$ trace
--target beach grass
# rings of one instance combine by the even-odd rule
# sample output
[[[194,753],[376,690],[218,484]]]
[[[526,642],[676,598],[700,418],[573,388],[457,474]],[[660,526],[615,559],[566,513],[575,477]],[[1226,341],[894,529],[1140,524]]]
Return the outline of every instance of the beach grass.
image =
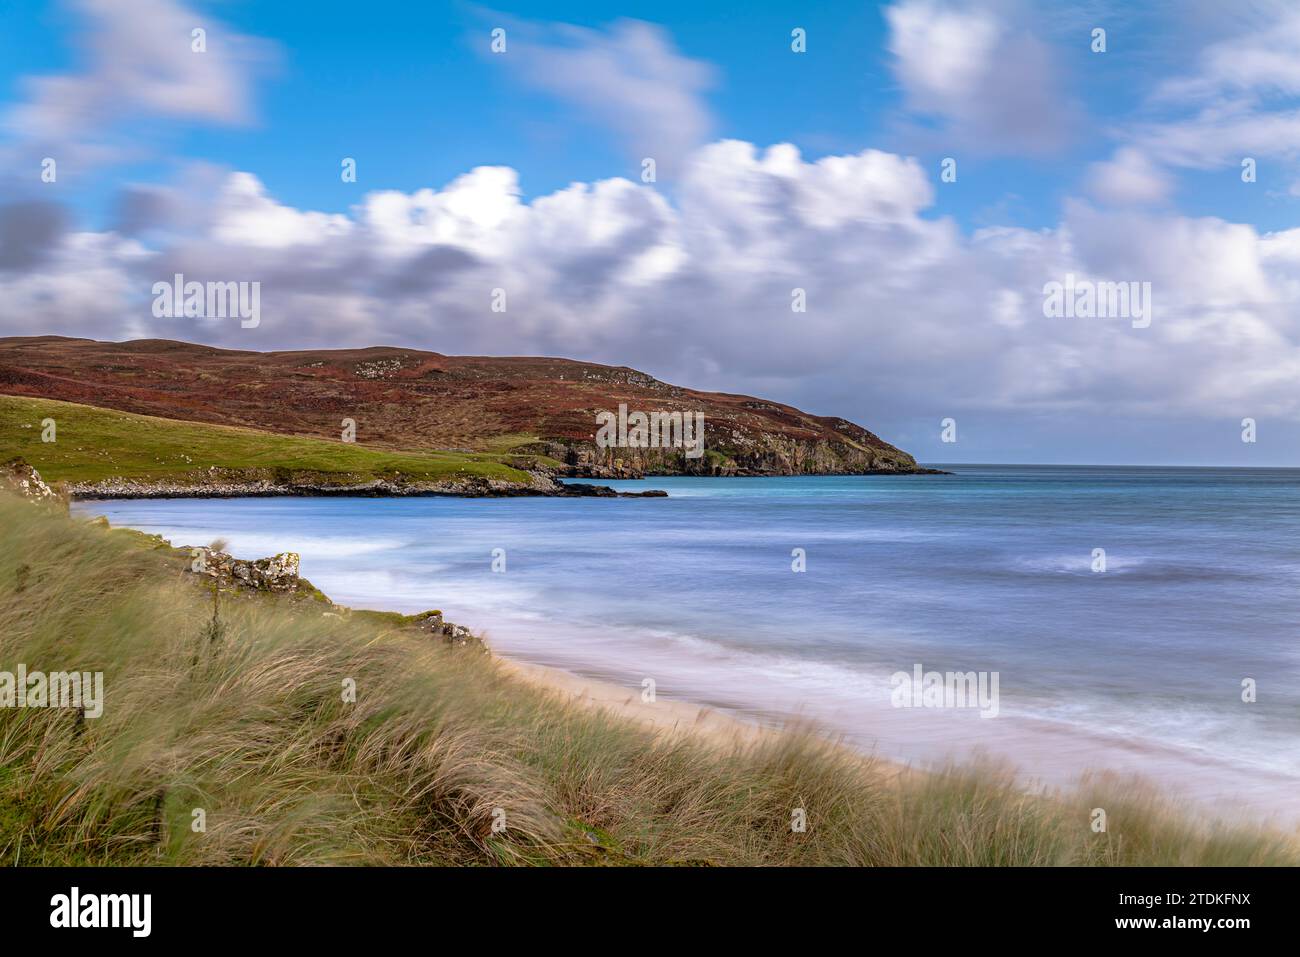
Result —
[[[975,766],[936,773],[903,773],[802,730],[760,735],[727,745],[688,733],[664,734],[519,679],[490,654],[418,634],[402,616],[346,615],[326,603],[221,597],[219,629],[212,629],[212,595],[150,539],[0,494],[0,669],[103,671],[103,714],[82,720],[67,708],[0,708],[0,862],[21,865],[1000,865],[1297,864],[1294,838],[1254,827],[1210,826],[1129,781],[1093,780],[1080,791],[1054,795],[1026,793],[1004,767]],[[1090,825],[1093,807],[1107,808],[1108,830],[1097,834]]]
[[[52,400],[0,395],[0,462],[20,455],[48,481],[95,482],[112,478],[145,481],[192,482],[209,469],[279,477],[291,473],[296,477],[345,484],[398,476],[418,481],[478,478],[527,483],[528,474],[501,461],[503,452],[404,452],[373,448],[332,438],[295,437],[254,429],[180,421]],[[53,420],[55,441],[43,441],[45,420]]]

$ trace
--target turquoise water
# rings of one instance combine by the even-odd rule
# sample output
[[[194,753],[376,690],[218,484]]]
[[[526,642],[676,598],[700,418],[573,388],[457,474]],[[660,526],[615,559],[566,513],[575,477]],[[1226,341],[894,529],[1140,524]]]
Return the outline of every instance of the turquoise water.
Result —
[[[663,488],[668,499],[265,499],[96,502],[78,507],[189,545],[224,537],[238,556],[255,557],[287,549],[301,552],[303,574],[343,605],[414,611],[441,607],[450,619],[480,629],[505,653],[619,682],[638,693],[648,676],[662,695],[690,698],[772,721],[799,714],[888,757],[927,763],[987,749],[1051,784],[1091,766],[1176,777],[1199,797],[1249,799],[1269,810],[1295,810],[1300,777],[1300,470],[952,466],[952,476],[671,479],[608,483],[629,489]],[[891,708],[889,675],[920,663],[928,670],[999,673],[998,718],[984,721],[974,711]],[[1241,701],[1244,678],[1258,682],[1258,701]],[[806,572],[792,572],[793,549],[806,551]],[[493,549],[504,549],[505,571],[492,571]],[[1093,571],[1097,548],[1105,549],[1106,571]]]

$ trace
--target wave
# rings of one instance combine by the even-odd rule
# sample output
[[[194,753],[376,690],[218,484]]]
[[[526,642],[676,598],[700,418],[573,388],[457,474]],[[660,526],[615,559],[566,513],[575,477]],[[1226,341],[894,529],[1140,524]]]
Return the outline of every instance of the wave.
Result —
[[[1013,562],[1012,567],[1029,573],[1047,573],[1070,574],[1078,573],[1101,574],[1093,572],[1093,559],[1090,552],[1051,555],[1017,559]],[[1107,553],[1105,564],[1105,574],[1125,574],[1140,570],[1157,560],[1149,556],[1115,555]]]
[[[223,536],[228,543],[228,550],[242,558],[256,558],[287,551],[291,551],[317,559],[339,559],[405,549],[409,546],[409,542],[398,539],[364,539],[305,535],[292,532],[276,533],[249,532],[236,530],[227,533]]]
[[[1026,576],[1094,576],[1099,579],[1110,577],[1121,577],[1170,583],[1234,579],[1258,577],[1260,570],[1240,568],[1229,565],[1202,565],[1183,560],[1164,557],[1107,553],[1104,572],[1094,571],[1091,553],[1070,553],[1012,560],[1000,570]],[[1271,574],[1274,569],[1265,569]]]

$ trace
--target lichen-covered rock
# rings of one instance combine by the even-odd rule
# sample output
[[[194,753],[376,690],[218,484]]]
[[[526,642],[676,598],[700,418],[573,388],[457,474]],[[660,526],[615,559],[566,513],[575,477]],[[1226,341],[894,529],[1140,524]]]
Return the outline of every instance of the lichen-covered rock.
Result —
[[[0,486],[15,492],[31,501],[52,504],[57,504],[63,501],[62,496],[43,481],[37,470],[20,457],[16,457],[0,466]]]
[[[257,560],[247,560],[237,559],[223,551],[205,547],[193,550],[195,559],[190,565],[191,571],[214,578],[220,583],[238,585],[253,589],[274,592],[290,592],[296,590],[301,581],[299,573],[300,558],[297,553],[288,552]]]
[[[426,611],[413,617],[415,625],[422,631],[426,632],[450,645],[457,647],[469,646],[483,648],[483,641],[467,627],[444,621],[441,611]]]
[[[443,640],[447,643],[454,646],[481,646],[480,638],[472,633],[470,629],[464,626],[451,624],[444,627]]]
[[[421,629],[433,633],[441,634],[442,629],[444,624],[442,612],[438,610],[427,611],[413,616],[415,625]]]

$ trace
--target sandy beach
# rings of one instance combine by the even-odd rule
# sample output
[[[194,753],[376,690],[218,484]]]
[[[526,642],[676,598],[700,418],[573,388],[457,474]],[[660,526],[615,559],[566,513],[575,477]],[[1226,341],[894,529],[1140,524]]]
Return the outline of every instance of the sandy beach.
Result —
[[[687,736],[723,750],[753,745],[785,733],[781,727],[765,725],[741,716],[690,701],[656,695],[653,703],[643,700],[641,690],[628,688],[609,681],[583,676],[559,668],[496,655],[497,662],[511,675],[570,702],[634,721],[662,734]],[[867,755],[840,742],[865,761],[869,761],[873,772],[884,782],[898,781],[911,774],[924,773],[906,765]],[[805,721],[800,727],[810,727]]]
[[[996,751],[980,751],[984,758],[1018,753],[1032,767],[1059,765],[1060,754],[1070,755],[1070,775],[1045,776],[1024,771],[1024,765],[1011,760],[1026,791],[1047,794],[1071,789],[1085,776],[1092,773],[1145,783],[1188,812],[1205,820],[1267,822],[1286,831],[1300,827],[1300,816],[1287,778],[1264,773],[1252,780],[1253,793],[1244,793],[1239,786],[1220,784],[1222,769],[1141,741],[1119,743],[1059,727],[1039,727],[1032,732],[1014,728]],[[766,724],[742,714],[659,693],[651,703],[642,699],[641,689],[494,652],[497,661],[507,672],[535,686],[582,705],[632,720],[665,734],[690,735],[724,749],[747,745],[784,733],[783,728],[796,726],[816,731],[819,725],[800,715],[768,716]],[[935,768],[906,762],[864,749],[831,728],[822,729],[827,739],[862,756],[887,778],[932,772]],[[882,724],[897,716],[884,712]]]
[[[666,734],[687,734],[699,737],[723,748],[755,743],[767,735],[774,735],[782,732],[701,704],[656,695],[653,701],[643,700],[641,690],[624,687],[614,683],[572,673],[562,669],[497,655],[497,660],[506,671],[532,685],[586,706],[632,720]]]

